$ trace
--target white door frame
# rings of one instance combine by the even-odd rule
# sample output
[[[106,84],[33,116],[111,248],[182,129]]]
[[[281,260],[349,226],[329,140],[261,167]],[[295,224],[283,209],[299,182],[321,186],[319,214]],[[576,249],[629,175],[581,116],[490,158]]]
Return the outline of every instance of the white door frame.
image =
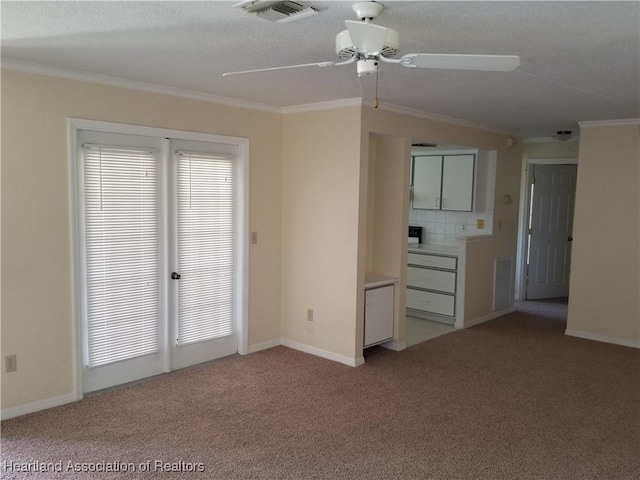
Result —
[[[90,130],[115,133],[227,144],[237,147],[238,157],[238,172],[239,186],[237,212],[239,219],[237,284],[236,288],[238,292],[236,310],[239,314],[237,323],[238,353],[243,354],[249,353],[248,348],[249,246],[249,139],[245,138],[168,129],[80,119],[68,118],[69,184],[69,200],[71,220],[71,248],[70,257],[72,262],[71,277],[72,284],[73,356],[74,400],[83,399],[82,376],[83,345],[82,340],[82,306],[81,281],[82,277],[80,251],[81,244],[80,229],[76,212],[79,199],[77,189],[78,182],[76,166],[79,162],[77,148],[78,130]]]
[[[526,278],[527,274],[526,263],[526,257],[528,237],[528,216],[531,204],[530,175],[530,165],[537,164],[554,164],[558,165],[565,164],[578,164],[578,158],[573,157],[563,158],[533,158],[527,159],[523,169],[521,185],[521,200],[519,218],[519,228],[516,273],[516,285],[515,296],[516,300],[524,300],[526,296]]]

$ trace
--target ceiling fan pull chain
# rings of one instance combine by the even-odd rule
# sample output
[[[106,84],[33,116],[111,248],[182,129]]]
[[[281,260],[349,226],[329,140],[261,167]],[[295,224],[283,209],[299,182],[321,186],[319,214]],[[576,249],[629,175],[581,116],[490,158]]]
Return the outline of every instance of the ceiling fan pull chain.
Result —
[[[374,108],[376,108],[377,109],[379,104],[378,97],[378,83],[379,65],[376,65],[376,78],[375,89]]]

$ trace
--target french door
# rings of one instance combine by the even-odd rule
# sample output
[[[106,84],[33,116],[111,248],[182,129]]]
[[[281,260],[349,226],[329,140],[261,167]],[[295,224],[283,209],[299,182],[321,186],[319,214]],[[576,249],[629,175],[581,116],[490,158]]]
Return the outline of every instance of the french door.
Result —
[[[82,387],[85,393],[132,381],[232,354],[237,351],[239,231],[237,146],[228,144],[80,130],[78,134],[77,167],[77,200],[80,259],[83,361]]]

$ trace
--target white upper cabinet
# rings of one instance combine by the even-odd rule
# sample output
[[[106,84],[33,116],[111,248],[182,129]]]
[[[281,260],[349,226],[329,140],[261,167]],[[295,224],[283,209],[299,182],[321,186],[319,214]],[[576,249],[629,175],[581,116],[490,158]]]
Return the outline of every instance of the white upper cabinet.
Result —
[[[443,158],[442,181],[442,191],[441,210],[468,211],[472,211],[475,159],[475,155],[445,155]]]
[[[420,156],[414,157],[413,170],[413,208],[418,209],[440,209],[442,170],[442,156]]]
[[[412,209],[424,209],[458,211],[472,211],[474,192],[475,154],[447,154],[443,155],[413,156],[413,194]]]

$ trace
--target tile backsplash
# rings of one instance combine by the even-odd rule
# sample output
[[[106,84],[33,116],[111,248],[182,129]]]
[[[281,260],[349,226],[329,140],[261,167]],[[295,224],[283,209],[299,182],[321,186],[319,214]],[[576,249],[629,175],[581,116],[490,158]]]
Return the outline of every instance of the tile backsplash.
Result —
[[[493,212],[484,212],[480,213],[472,212],[458,212],[414,209],[409,208],[409,226],[423,226],[423,243],[439,244],[444,245],[456,245],[455,237],[462,236],[491,235],[493,230]],[[481,229],[477,228],[477,220],[484,220],[484,228]]]

